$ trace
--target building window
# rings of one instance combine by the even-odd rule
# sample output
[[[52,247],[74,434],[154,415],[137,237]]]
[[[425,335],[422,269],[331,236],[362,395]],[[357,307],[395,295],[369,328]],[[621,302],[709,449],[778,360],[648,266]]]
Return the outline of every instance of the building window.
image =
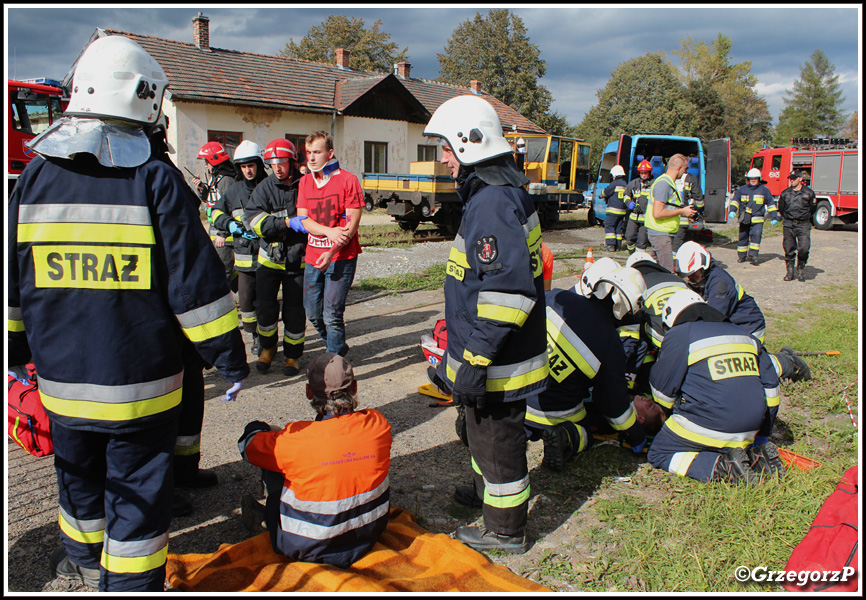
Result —
[[[388,143],[379,142],[365,142],[365,151],[364,172],[369,173],[388,173],[387,156]]]
[[[225,148],[230,157],[234,157],[234,151],[243,139],[242,133],[238,132],[217,131],[209,130],[208,133],[208,142],[215,141],[221,143]]]
[[[285,134],[285,138],[293,143],[295,147],[297,155],[298,165],[304,165],[306,162],[306,156],[305,143],[306,135],[298,134]]]
[[[437,161],[437,145],[418,145],[418,156],[417,161]]]

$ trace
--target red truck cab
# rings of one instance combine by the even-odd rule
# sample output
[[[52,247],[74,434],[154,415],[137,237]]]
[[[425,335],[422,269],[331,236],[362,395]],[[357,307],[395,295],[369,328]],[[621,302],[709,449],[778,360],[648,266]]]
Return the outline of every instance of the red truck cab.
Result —
[[[7,120],[8,144],[7,174],[8,178],[8,188],[10,193],[18,177],[34,155],[25,144],[50,126],[53,122],[61,117],[64,109],[68,103],[60,86],[43,83],[7,80],[9,105]]]

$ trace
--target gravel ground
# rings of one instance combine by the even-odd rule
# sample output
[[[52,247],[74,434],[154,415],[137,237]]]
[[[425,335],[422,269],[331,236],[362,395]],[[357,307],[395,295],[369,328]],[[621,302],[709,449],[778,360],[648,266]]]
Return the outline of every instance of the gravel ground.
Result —
[[[394,438],[391,470],[392,504],[413,512],[424,527],[436,533],[452,533],[456,527],[478,518],[478,513],[455,504],[451,496],[455,486],[468,482],[470,469],[468,454],[454,433],[454,408],[430,408],[431,399],[415,391],[426,382],[426,367],[418,341],[444,313],[442,289],[382,297],[351,290],[346,315],[349,355],[359,381],[361,405],[380,409],[390,421]],[[221,402],[228,384],[213,370],[206,372],[206,407],[202,441],[202,467],[214,469],[220,480],[219,487],[189,492],[196,509],[192,515],[173,519],[169,550],[178,553],[214,552],[222,543],[234,543],[250,537],[238,518],[240,501],[244,494],[260,495],[256,469],[240,460],[236,442],[247,422],[258,419],[274,424],[314,417],[304,397],[304,376],[285,379],[277,363],[266,375],[255,372],[253,355],[247,355],[253,370],[237,403]],[[7,590],[18,592],[89,591],[81,585],[55,579],[48,567],[48,556],[59,544],[56,499],[57,492],[52,459],[30,457],[7,438]],[[858,226],[854,225],[832,231],[812,231],[813,250],[804,283],[782,281],[781,236],[765,238],[759,267],[736,263],[735,243],[711,246],[711,251],[767,312],[782,312],[793,303],[818,295],[821,286],[858,282],[860,270],[852,267],[860,253]],[[535,543],[528,554],[518,557],[491,556],[491,560],[522,573],[531,568],[544,551],[570,539],[581,518],[579,507],[592,503],[588,497],[561,504],[550,501],[545,476],[538,470],[540,443],[529,443],[529,459],[533,482],[528,535]],[[448,242],[431,242],[407,248],[363,252],[356,280],[423,268],[447,259]],[[545,240],[554,252],[571,253],[591,245],[599,258],[604,231],[597,226],[545,232]],[[324,350],[321,342],[310,327],[301,367]],[[554,279],[554,288],[574,286],[575,276]],[[555,274],[563,271],[566,262],[580,268],[580,260],[556,261]],[[621,252],[614,256],[623,263],[627,253]]]

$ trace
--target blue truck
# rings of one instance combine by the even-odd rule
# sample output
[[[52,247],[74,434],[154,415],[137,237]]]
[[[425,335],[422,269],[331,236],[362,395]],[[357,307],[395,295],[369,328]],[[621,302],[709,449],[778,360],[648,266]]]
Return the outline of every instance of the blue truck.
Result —
[[[633,135],[621,134],[618,140],[610,143],[605,147],[596,180],[592,186],[588,219],[590,225],[604,225],[606,206],[603,192],[612,179],[609,171],[618,163],[626,172],[626,182],[638,177],[637,168],[641,161],[648,160],[653,168],[652,177],[655,178],[664,173],[668,159],[675,154],[682,154],[689,158],[689,172],[698,177],[705,204],[702,220],[721,223],[726,221],[726,201],[731,179],[730,138],[724,138],[703,144],[699,138],[656,133]],[[693,228],[703,228],[699,221]]]

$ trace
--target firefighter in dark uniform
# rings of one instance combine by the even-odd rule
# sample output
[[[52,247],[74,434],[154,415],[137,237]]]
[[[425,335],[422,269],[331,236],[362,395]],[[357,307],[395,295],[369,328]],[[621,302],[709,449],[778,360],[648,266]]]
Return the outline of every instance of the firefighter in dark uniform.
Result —
[[[261,351],[256,364],[257,370],[264,373],[268,370],[277,351],[279,318],[282,313],[283,330],[284,374],[289,377],[299,374],[299,361],[304,349],[306,322],[306,315],[303,303],[304,284],[304,256],[307,240],[307,232],[297,215],[296,204],[300,173],[296,165],[297,155],[293,143],[281,137],[269,143],[264,151],[264,162],[271,166],[272,173],[256,187],[252,194],[246,213],[250,227],[259,236],[258,265],[256,273],[257,327]],[[282,308],[278,300],[278,293],[282,287]]]
[[[100,591],[162,591],[164,587],[175,446],[184,372],[183,345],[184,338],[232,384],[228,394],[233,400],[249,372],[238,327],[237,312],[220,263],[202,227],[191,192],[178,171],[153,155],[147,133],[157,120],[167,80],[161,66],[137,44],[124,36],[106,36],[93,41],[78,60],[67,114],[31,142],[36,156],[21,175],[9,204],[8,253],[9,313],[21,310],[21,324],[9,330],[9,360],[13,365],[31,358],[37,369],[41,399],[51,421],[59,493],[61,537],[65,550],[51,557],[57,575],[98,585]],[[82,351],[81,340],[97,341]]]
[[[233,161],[241,179],[226,191],[217,202],[212,212],[214,224],[219,229],[228,231],[234,237],[234,260],[235,268],[238,272],[238,297],[243,330],[253,337],[252,354],[259,355],[261,348],[258,337],[255,303],[256,299],[256,272],[258,264],[259,237],[253,230],[245,213],[253,191],[259,183],[267,177],[263,160],[263,150],[255,143],[246,139],[235,150]]]
[[[801,172],[795,171],[788,176],[790,186],[781,192],[778,209],[783,221],[783,248],[785,253],[786,273],[783,281],[792,281],[795,276],[795,258],[796,260],[796,277],[798,281],[804,282],[805,278],[803,270],[808,260],[810,249],[810,240],[811,220],[816,204],[816,198],[812,189],[803,184]]]
[[[778,213],[773,195],[767,187],[761,183],[761,172],[757,169],[752,167],[746,175],[747,184],[738,188],[730,202],[728,220],[739,219],[738,263],[746,262],[747,258],[755,267],[759,264],[757,258],[759,253],[765,217],[770,217],[772,225],[776,225]]]
[[[584,402],[595,412],[600,413],[614,431],[620,434],[634,452],[641,452],[646,441],[643,429],[631,404],[626,379],[626,358],[617,328],[620,319],[627,314],[634,314],[640,309],[643,291],[643,281],[634,269],[620,268],[601,277],[588,298],[571,289],[546,292],[547,345],[550,371],[547,390],[528,399],[525,427],[529,440],[543,439],[544,448],[543,464],[552,470],[561,471],[569,459],[589,447],[593,438],[584,420],[588,414]]]
[[[443,139],[441,162],[450,166],[463,206],[462,220],[449,257],[444,291],[448,346],[437,375],[450,386],[455,403],[464,406],[475,487],[483,490],[484,527],[460,526],[455,533],[457,539],[478,550],[497,548],[510,553],[522,553],[528,549],[525,533],[530,488],[526,456],[526,439],[523,427],[527,398],[545,389],[548,372],[546,349],[540,225],[532,200],[523,187],[529,180],[516,168],[494,107],[478,96],[460,96],[446,101],[435,111],[423,134]]]
[[[699,180],[697,176],[687,171],[680,179],[677,183],[678,187],[682,181],[681,197],[684,205],[689,205],[693,207],[697,210],[698,215],[703,214],[704,206],[704,199]],[[672,241],[672,249],[675,253],[685,241],[689,226],[692,221],[689,217],[681,214],[679,227]]]
[[[633,253],[636,249],[646,251],[648,243],[645,222],[648,200],[654,178],[652,176],[652,167],[648,160],[642,160],[637,168],[640,177],[631,180],[625,189],[624,197],[629,213],[624,237],[627,250]]]
[[[740,326],[763,343],[766,323],[763,314],[754,299],[744,291],[728,272],[721,268],[706,249],[698,243],[689,241],[683,244],[677,254],[678,272],[685,277],[689,287],[699,293],[705,302],[720,312],[732,322]],[[790,347],[784,346],[779,353],[774,353],[770,355],[779,377],[795,381],[811,379],[810,369],[805,361],[796,355]]]
[[[618,251],[623,241],[626,216],[626,205],[624,199],[625,192],[627,185],[625,178],[625,172],[622,166],[616,164],[610,172],[613,179],[603,191],[606,204],[606,215],[604,224],[606,249],[610,251]]]
[[[206,217],[209,225],[208,232],[214,246],[223,263],[227,279],[230,283],[232,291],[237,291],[237,273],[234,266],[234,257],[233,248],[234,238],[228,230],[221,229],[214,224],[213,210],[219,198],[232,186],[238,181],[234,167],[228,153],[223,145],[219,142],[211,141],[203,145],[199,151],[198,158],[205,161],[209,180],[206,185],[195,176],[192,180],[193,185],[199,193],[199,197],[206,205]]]
[[[692,290],[681,290],[669,298],[664,307],[664,323],[669,328],[650,376],[654,400],[666,409],[668,416],[648,452],[648,461],[657,468],[701,481],[757,482],[761,475],[784,475],[785,471],[775,446],[769,439],[778,412],[780,397],[779,379],[766,351],[758,340],[727,320],[724,315],[708,305]]]

